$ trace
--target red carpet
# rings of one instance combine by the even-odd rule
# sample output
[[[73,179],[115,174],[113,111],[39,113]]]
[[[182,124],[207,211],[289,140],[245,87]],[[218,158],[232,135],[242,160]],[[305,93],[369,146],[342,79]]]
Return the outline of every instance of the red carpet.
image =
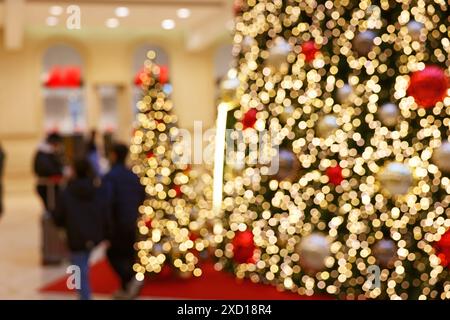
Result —
[[[281,292],[271,285],[255,284],[248,280],[239,281],[235,279],[233,275],[223,272],[215,271],[211,263],[207,263],[202,267],[203,275],[199,278],[184,279],[155,276],[146,283],[141,293],[141,297],[154,298],[197,299],[248,300],[252,299],[261,300],[295,300],[318,299],[329,299],[329,297],[316,295],[311,297],[302,296],[289,292]],[[94,293],[111,295],[118,289],[118,280],[106,261],[101,261],[91,267],[91,285]],[[51,292],[66,293],[71,292],[66,285],[66,276],[40,289],[41,292]]]

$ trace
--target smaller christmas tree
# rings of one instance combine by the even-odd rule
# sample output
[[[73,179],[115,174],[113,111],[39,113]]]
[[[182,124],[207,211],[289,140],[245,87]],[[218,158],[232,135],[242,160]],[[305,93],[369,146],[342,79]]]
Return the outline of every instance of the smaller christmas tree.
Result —
[[[142,86],[146,93],[143,98],[138,104],[137,124],[132,141],[131,151],[134,164],[133,171],[140,176],[140,181],[145,187],[147,198],[139,210],[141,217],[138,222],[139,240],[136,244],[138,262],[134,266],[137,280],[143,280],[146,273],[156,273],[177,270],[181,276],[201,276],[201,269],[197,267],[198,263],[198,253],[208,245],[198,235],[205,220],[203,207],[199,209],[194,203],[197,196],[191,182],[192,177],[198,180],[198,175],[183,159],[184,149],[176,144],[180,141],[180,130],[177,126],[177,117],[172,113],[173,105],[169,97],[170,92],[168,82],[168,77],[162,76],[161,68],[153,62],[156,54],[151,50],[147,55],[149,60],[145,61],[145,72],[141,73]]]

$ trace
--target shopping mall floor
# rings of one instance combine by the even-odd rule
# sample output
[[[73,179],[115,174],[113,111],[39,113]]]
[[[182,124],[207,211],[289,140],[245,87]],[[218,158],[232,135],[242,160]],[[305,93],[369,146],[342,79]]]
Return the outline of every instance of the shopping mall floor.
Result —
[[[54,267],[42,267],[40,259],[41,231],[41,205],[33,190],[33,181],[31,180],[5,181],[6,189],[4,200],[5,204],[5,211],[0,221],[0,299],[76,299],[76,294],[54,294],[40,293],[39,289],[65,275],[66,265]],[[94,255],[93,260],[99,259],[103,254],[103,250],[99,249]],[[111,296],[100,296],[94,295],[94,299],[109,299]]]

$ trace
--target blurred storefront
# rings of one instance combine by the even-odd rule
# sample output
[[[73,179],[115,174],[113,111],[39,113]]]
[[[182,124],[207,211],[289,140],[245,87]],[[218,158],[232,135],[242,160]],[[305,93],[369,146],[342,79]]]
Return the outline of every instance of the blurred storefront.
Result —
[[[48,132],[57,131],[68,137],[82,137],[94,128],[105,135],[128,142],[134,119],[135,105],[140,93],[135,78],[145,58],[145,53],[150,49],[157,51],[161,64],[167,66],[173,89],[172,95],[181,127],[192,129],[194,121],[203,121],[204,128],[214,125],[215,109],[215,85],[217,74],[217,57],[228,55],[218,53],[230,40],[227,23],[232,18],[224,14],[228,1],[206,1],[200,5],[187,1],[149,2],[123,1],[105,2],[84,1],[78,6],[81,11],[80,29],[68,29],[65,23],[69,17],[65,7],[53,1],[8,1],[0,2],[0,138],[9,158],[6,170],[6,179],[27,179],[31,177],[31,160],[36,145]],[[111,18],[119,5],[127,5],[129,16]],[[178,18],[176,12],[181,7],[189,8],[192,13],[189,18]],[[166,28],[163,22],[168,19],[175,22],[175,28]],[[117,26],[111,23],[111,19],[117,19]],[[11,16],[23,18],[12,21]]]

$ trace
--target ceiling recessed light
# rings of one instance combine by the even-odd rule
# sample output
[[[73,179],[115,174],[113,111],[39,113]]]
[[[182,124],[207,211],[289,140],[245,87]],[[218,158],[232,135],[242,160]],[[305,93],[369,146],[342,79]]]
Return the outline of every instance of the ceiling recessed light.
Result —
[[[62,14],[63,12],[63,7],[59,6],[51,6],[49,10],[49,12],[51,15],[58,16]]]
[[[54,16],[51,16],[46,19],[46,24],[49,26],[56,26],[58,24],[59,20],[58,18]]]
[[[115,18],[110,18],[106,20],[105,25],[109,28],[117,28],[119,25],[119,20]]]
[[[129,16],[130,11],[129,8],[125,7],[118,7],[115,9],[115,13],[117,17],[125,17]]]
[[[177,16],[182,19],[186,19],[190,17],[191,13],[191,10],[187,8],[181,8],[177,10]]]
[[[175,21],[171,19],[166,19],[162,21],[161,25],[163,29],[170,30],[175,28]]]

